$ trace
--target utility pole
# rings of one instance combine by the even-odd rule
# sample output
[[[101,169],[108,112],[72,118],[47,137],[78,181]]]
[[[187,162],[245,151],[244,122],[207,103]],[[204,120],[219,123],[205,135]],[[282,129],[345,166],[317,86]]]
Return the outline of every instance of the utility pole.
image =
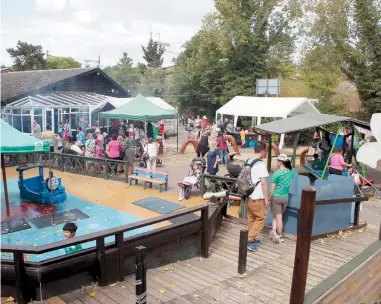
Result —
[[[157,36],[157,40],[155,42],[159,45],[164,47],[165,52],[171,53],[170,48],[170,43],[161,42],[160,39],[160,33],[157,33],[156,36]],[[152,38],[152,31],[151,33],[151,40]]]
[[[88,65],[89,62],[97,63],[97,67],[100,68],[100,55],[98,55],[98,60],[85,60],[85,64],[86,62],[85,66],[88,67],[89,67],[89,63]]]

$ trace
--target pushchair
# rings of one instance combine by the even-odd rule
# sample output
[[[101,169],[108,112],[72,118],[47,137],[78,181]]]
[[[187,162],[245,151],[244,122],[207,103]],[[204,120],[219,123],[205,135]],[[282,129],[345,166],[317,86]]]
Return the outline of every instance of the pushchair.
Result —
[[[147,164],[148,156],[144,156],[144,157],[140,159],[139,163],[139,167],[142,168],[147,168]],[[163,163],[162,161],[158,156],[156,159],[156,165],[157,167],[161,167]]]
[[[200,186],[201,175],[204,173],[205,169],[205,159],[200,157],[195,157],[197,158],[192,159],[189,170],[188,174],[181,183],[178,183],[179,188],[180,186],[179,193],[179,200],[182,200],[183,198],[188,199],[190,196],[192,188],[200,189],[201,184]]]
[[[374,181],[370,178],[366,178],[359,173],[355,168],[349,168],[348,171],[349,176],[353,177],[354,179],[355,185],[357,189],[356,189],[358,194],[363,195],[364,195],[363,190],[365,187],[369,187],[372,189],[372,193],[376,198],[377,199],[381,199],[381,190],[377,188],[374,184]]]

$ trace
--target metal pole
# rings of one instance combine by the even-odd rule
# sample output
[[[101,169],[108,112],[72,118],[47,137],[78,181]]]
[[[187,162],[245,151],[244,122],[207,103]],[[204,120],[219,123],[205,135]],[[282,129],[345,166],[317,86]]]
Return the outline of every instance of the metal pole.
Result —
[[[270,175],[271,170],[272,156],[271,158],[272,144],[272,137],[270,133],[268,144],[269,144],[268,153],[267,165],[267,169]]]
[[[297,132],[297,133],[294,140],[293,153],[292,163],[292,167],[295,168],[296,158],[296,152],[297,146],[300,136],[301,132]]]
[[[297,235],[297,240],[295,254],[294,267],[290,298],[290,304],[303,304],[304,300],[308,269],[311,242],[316,198],[316,190],[312,187],[307,187],[302,190],[301,205],[299,215]]]
[[[10,209],[8,192],[6,174],[5,159],[4,154],[1,154],[1,163],[2,175],[4,187],[4,191],[6,207],[6,211],[7,217],[10,217]]]
[[[177,154],[179,154],[179,113],[177,113]]]
[[[146,274],[145,253],[145,249],[147,249],[143,246],[138,246],[140,247],[136,247],[136,272],[135,276],[136,280],[136,304],[146,304],[147,299],[146,288]]]

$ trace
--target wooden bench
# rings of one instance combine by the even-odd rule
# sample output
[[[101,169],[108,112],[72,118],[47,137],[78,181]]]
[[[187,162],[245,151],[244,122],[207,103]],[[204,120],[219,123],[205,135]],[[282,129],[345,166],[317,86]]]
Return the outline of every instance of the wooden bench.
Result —
[[[153,184],[159,185],[159,191],[162,192],[162,188],[163,184],[165,187],[165,191],[168,191],[168,173],[163,171],[152,171],[147,169],[141,168],[136,168],[134,171],[134,176],[130,176],[129,179],[129,185],[132,185],[132,181],[135,181],[136,186],[138,183],[138,181],[142,181],[144,185],[144,189],[146,189],[148,184],[151,189]]]

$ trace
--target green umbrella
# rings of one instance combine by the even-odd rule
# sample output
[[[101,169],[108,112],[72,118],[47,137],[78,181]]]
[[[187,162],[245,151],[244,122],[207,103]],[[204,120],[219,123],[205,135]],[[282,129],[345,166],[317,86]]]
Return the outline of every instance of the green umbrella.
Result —
[[[50,152],[50,143],[36,138],[23,133],[14,128],[2,120],[0,120],[1,133],[0,146],[1,160],[2,176],[3,174],[4,192],[6,205],[7,215],[9,218],[10,214],[10,210],[8,192],[6,180],[5,161],[4,155],[11,154],[26,154],[40,152]]]

